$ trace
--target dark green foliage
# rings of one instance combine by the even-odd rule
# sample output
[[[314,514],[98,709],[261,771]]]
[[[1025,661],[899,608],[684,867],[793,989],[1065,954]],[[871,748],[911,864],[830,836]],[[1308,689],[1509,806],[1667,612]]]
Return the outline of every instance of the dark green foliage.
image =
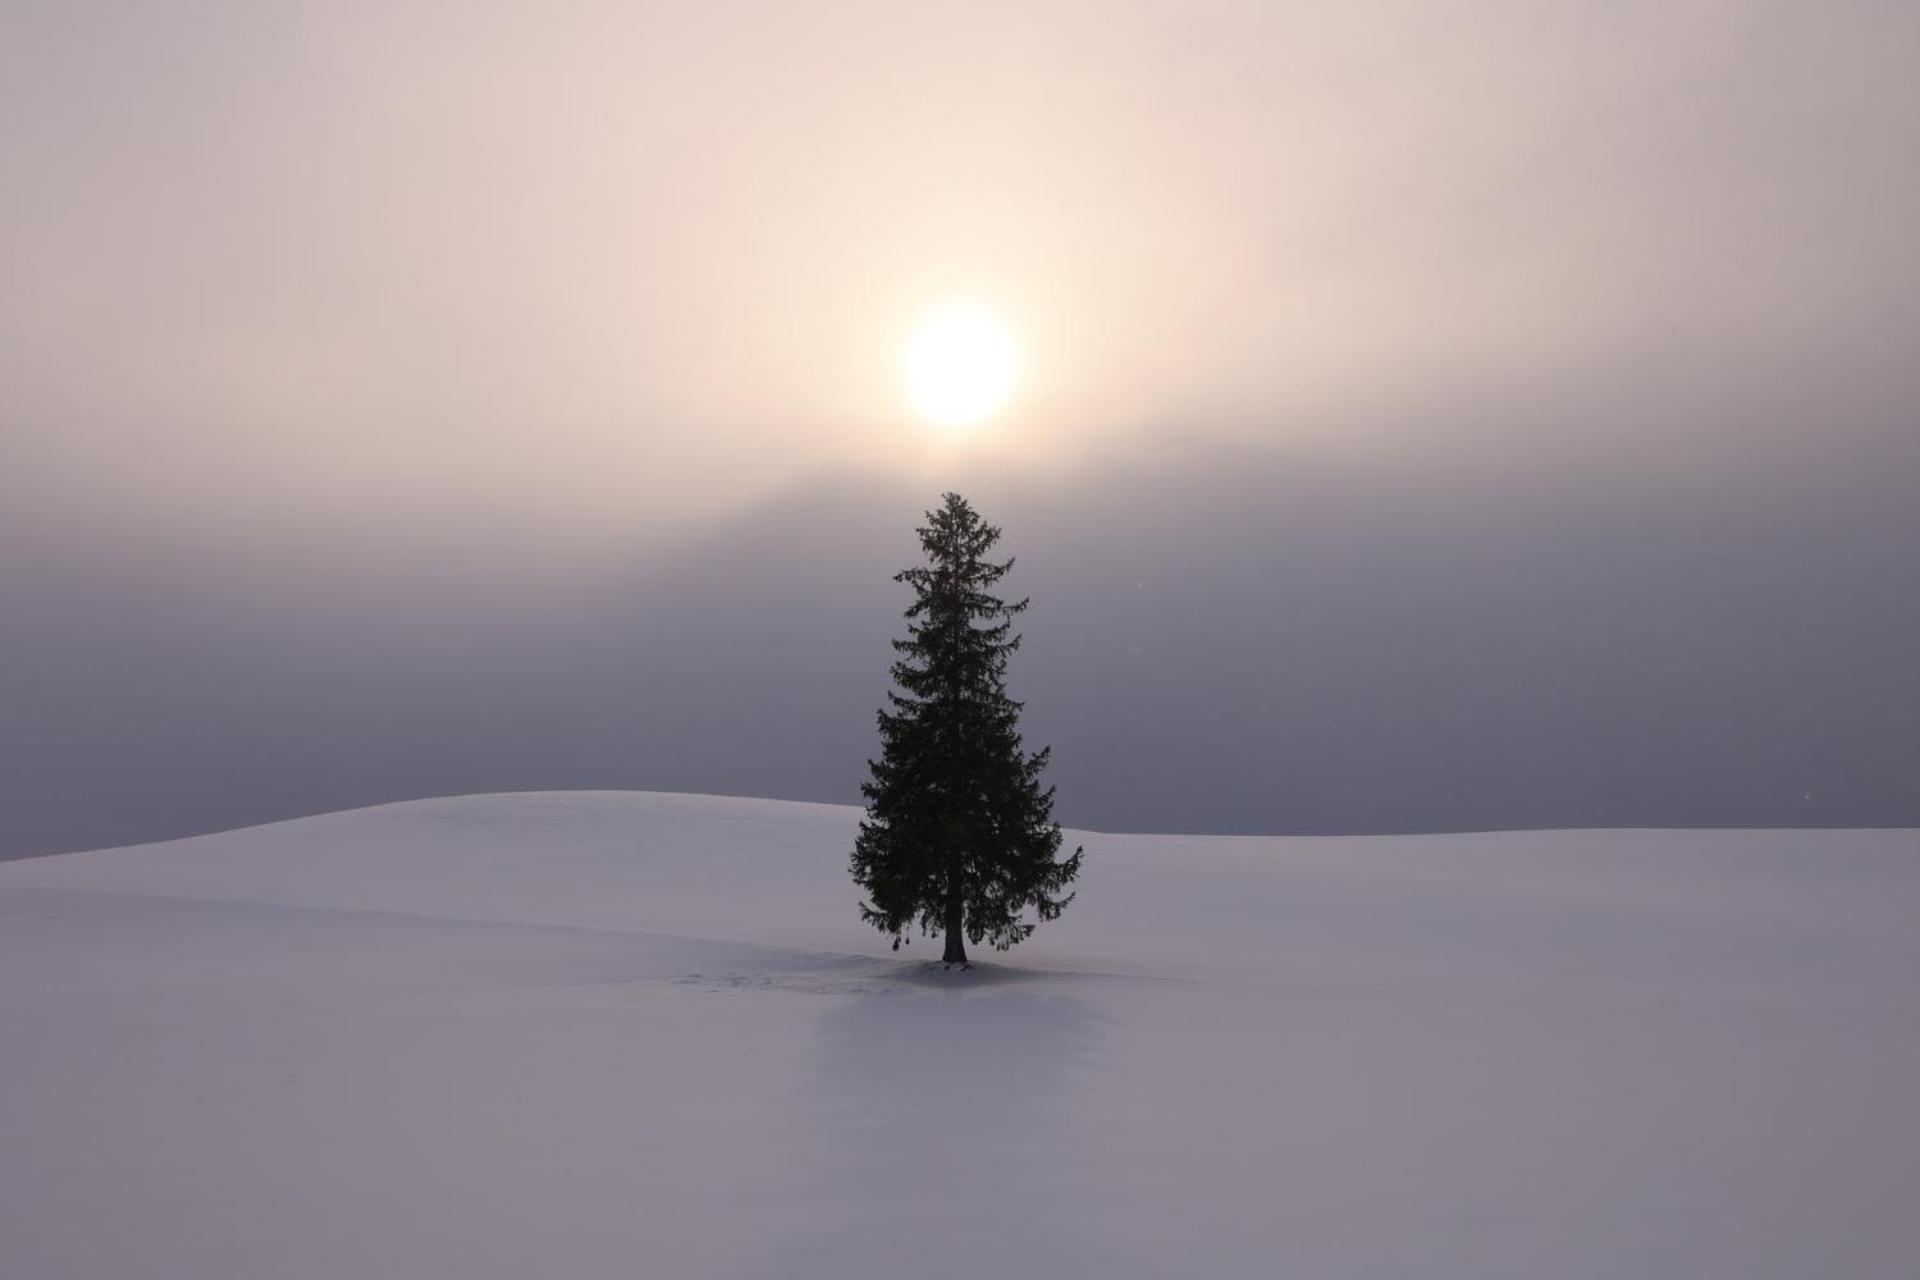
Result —
[[[945,935],[945,960],[965,963],[963,937],[1004,950],[1029,936],[1036,925],[1023,917],[1029,907],[1043,920],[1054,920],[1073,897],[1067,890],[1081,867],[1082,850],[1057,860],[1062,833],[1051,817],[1053,789],[1040,783],[1051,749],[1025,754],[1017,726],[1020,707],[1004,690],[1008,658],[1020,646],[1011,621],[1028,603],[1003,601],[992,590],[1013,565],[984,558],[1000,537],[958,494],[949,493],[918,531],[928,563],[895,575],[914,590],[906,639],[897,641],[887,708],[878,713],[883,750],[862,790],[869,804],[852,853],[851,873],[867,895],[861,916],[900,945],[916,920],[922,932]]]

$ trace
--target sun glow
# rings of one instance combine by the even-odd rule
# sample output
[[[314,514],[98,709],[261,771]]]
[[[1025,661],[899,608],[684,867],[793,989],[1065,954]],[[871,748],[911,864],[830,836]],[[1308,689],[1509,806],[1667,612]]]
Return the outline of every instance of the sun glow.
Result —
[[[1017,371],[1016,349],[1010,332],[989,310],[974,306],[949,306],[929,316],[914,334],[906,353],[906,385],[916,407],[930,421],[945,426],[965,426],[979,423],[1001,408],[1011,394]]]

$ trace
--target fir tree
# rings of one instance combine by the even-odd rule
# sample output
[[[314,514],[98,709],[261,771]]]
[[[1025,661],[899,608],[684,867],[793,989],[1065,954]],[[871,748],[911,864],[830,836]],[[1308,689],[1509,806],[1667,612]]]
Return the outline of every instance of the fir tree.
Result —
[[[1031,907],[1040,920],[1054,920],[1069,902],[1083,851],[1058,860],[1062,836],[1051,816],[1053,788],[1040,783],[1051,748],[1025,754],[1018,730],[1019,703],[1006,694],[1008,657],[1020,646],[1011,621],[1029,602],[1006,602],[992,591],[1014,564],[985,558],[1000,537],[958,494],[948,493],[918,533],[928,563],[894,575],[913,589],[906,639],[896,639],[888,706],[878,714],[882,750],[862,791],[868,803],[851,858],[852,875],[867,895],[860,914],[899,946],[916,920],[922,932],[944,934],[946,963],[967,963],[963,938],[1004,950],[1027,938],[1035,927],[1024,912]]]

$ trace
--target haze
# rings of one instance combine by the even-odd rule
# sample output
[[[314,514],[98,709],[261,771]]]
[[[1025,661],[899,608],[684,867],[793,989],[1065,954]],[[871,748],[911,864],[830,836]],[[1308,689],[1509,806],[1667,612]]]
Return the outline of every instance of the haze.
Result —
[[[1004,528],[1033,604],[1015,684],[1073,826],[1156,831],[1410,831],[1598,825],[1920,826],[1920,249],[1920,11],[1896,3],[1585,4],[102,5],[0,2],[0,857],[152,839],[390,799],[485,790],[608,787],[856,800],[920,511],[956,487]],[[1020,336],[1021,384],[1003,413],[961,437],[919,423],[898,372],[915,320],[955,296],[987,301]]]

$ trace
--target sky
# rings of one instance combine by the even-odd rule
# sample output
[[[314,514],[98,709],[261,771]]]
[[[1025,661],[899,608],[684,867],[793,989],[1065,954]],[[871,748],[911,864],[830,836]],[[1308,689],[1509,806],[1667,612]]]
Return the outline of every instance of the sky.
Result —
[[[1095,829],[1310,832],[1602,825],[1920,825],[1920,240],[1920,11],[1901,3],[1009,4],[0,4],[0,856],[150,839],[363,803],[451,792],[581,785],[857,800],[918,514],[957,488],[1002,526],[1033,604],[1014,681],[1033,741],[1053,743],[1061,817]],[[1003,411],[964,431],[924,422],[901,381],[918,319],[956,300],[992,309],[1016,342],[1020,376]]]

